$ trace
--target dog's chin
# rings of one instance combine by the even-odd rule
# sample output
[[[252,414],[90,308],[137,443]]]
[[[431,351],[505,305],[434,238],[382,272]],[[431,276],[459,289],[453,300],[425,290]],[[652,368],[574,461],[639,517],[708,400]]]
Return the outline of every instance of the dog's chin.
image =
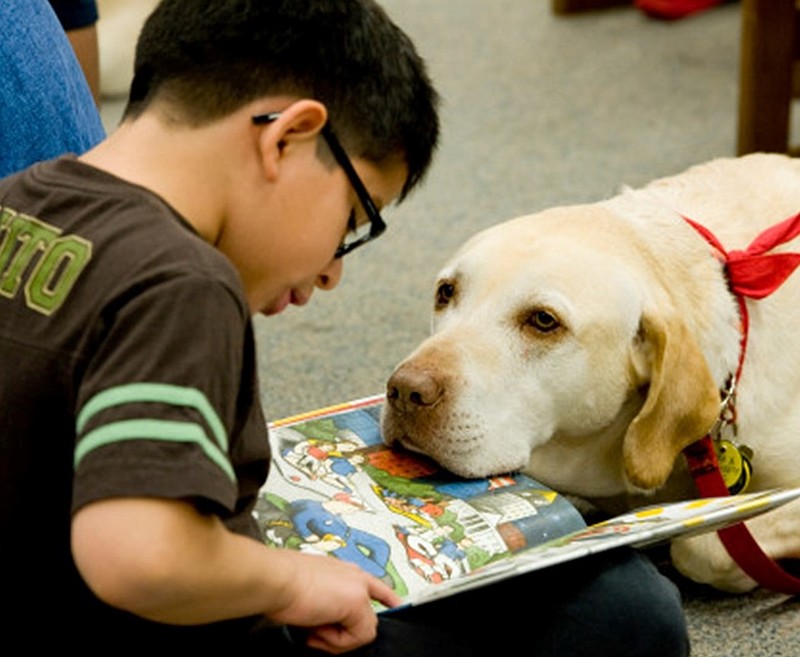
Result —
[[[526,462],[514,462],[507,460],[486,458],[484,450],[474,449],[459,453],[446,449],[438,449],[434,446],[424,448],[419,446],[409,436],[403,436],[394,441],[406,449],[426,456],[451,473],[467,479],[482,479],[520,471],[524,466]]]

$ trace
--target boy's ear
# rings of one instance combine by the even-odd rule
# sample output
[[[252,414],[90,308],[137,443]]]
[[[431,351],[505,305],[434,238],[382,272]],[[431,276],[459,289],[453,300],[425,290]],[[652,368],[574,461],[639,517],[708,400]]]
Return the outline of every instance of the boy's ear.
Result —
[[[300,99],[281,111],[278,117],[270,123],[263,125],[258,136],[258,148],[265,174],[270,179],[274,179],[278,174],[282,160],[286,156],[288,148],[297,143],[305,143],[312,139],[315,143],[320,131],[328,121],[328,114],[325,105],[313,99]]]

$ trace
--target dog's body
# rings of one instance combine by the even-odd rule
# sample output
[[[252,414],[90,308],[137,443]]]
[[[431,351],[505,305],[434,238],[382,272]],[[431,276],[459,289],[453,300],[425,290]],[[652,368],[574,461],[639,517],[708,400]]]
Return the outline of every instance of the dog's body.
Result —
[[[562,492],[588,498],[603,509],[698,496],[680,455],[683,448],[705,434],[720,414],[720,395],[740,359],[741,325],[737,301],[728,288],[723,266],[706,240],[682,218],[687,216],[712,231],[727,250],[745,249],[761,231],[800,212],[800,163],[782,155],[758,155],[715,161],[597,204],[552,209],[495,226],[470,239],[443,269],[437,285],[433,335],[397,367],[388,384],[383,426],[385,439],[427,453],[453,471],[466,476],[480,476],[520,469]],[[754,450],[751,490],[800,485],[800,270],[768,298],[747,302],[750,320],[749,340],[735,402],[737,441]],[[673,543],[673,563],[688,576],[726,590],[743,591],[756,585],[731,562],[715,533]],[[793,503],[747,523],[764,550],[774,558],[800,558],[800,504]],[[800,239],[775,250],[800,250]]]

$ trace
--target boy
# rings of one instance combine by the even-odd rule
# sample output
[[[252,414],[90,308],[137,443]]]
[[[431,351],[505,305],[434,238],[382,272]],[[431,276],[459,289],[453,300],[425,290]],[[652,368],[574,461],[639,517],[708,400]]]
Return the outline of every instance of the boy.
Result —
[[[450,627],[447,606],[396,613],[378,623],[370,601],[396,606],[400,599],[380,581],[340,561],[265,547],[259,540],[249,510],[266,474],[269,456],[265,424],[259,405],[250,315],[307,303],[315,289],[332,290],[341,278],[343,256],[384,232],[379,208],[405,196],[426,174],[438,136],[437,99],[421,60],[406,37],[371,0],[164,0],[143,27],[129,101],[120,129],[87,154],[43,163],[0,183],[0,398],[5,409],[0,422],[0,513],[4,534],[0,555],[8,570],[3,589],[13,603],[12,622],[67,617],[59,632],[84,647],[155,646],[180,639],[182,648],[251,646],[271,655],[305,655],[305,646],[336,653],[357,649],[360,655],[470,655],[506,631],[489,625],[473,637]],[[621,556],[612,564],[594,564],[569,588],[578,604],[588,608],[608,596],[599,625],[628,622],[632,608],[655,619],[643,637],[659,655],[685,654],[684,625],[672,591],[638,561]],[[613,576],[635,580],[595,594]],[[631,597],[625,590],[652,586],[656,589]],[[567,633],[584,620],[561,625]]]

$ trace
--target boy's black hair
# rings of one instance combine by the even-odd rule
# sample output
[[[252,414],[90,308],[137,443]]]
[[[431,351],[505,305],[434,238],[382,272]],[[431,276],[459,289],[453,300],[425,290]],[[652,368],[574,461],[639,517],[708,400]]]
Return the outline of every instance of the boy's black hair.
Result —
[[[398,154],[403,156],[409,171],[401,199],[418,183],[428,169],[438,138],[437,96],[421,59],[411,41],[372,0],[162,0],[143,27],[136,49],[135,70],[124,118],[136,118],[156,98],[167,100],[178,113],[180,120],[197,126],[223,117],[250,102],[266,95],[286,95],[319,99],[328,109],[330,123],[351,154],[378,163]]]

